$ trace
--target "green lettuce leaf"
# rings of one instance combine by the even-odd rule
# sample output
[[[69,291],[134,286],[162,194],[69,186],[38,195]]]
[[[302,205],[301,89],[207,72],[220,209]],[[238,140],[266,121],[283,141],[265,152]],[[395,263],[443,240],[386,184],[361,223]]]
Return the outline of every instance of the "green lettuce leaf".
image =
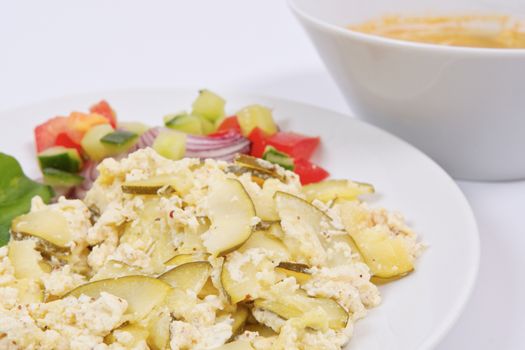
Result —
[[[30,208],[31,200],[34,196],[40,196],[47,204],[53,196],[53,190],[49,187],[36,182],[28,178],[24,173],[20,165],[16,159],[6,154],[0,152],[0,246],[6,245],[9,240],[9,232],[12,219],[28,212]]]

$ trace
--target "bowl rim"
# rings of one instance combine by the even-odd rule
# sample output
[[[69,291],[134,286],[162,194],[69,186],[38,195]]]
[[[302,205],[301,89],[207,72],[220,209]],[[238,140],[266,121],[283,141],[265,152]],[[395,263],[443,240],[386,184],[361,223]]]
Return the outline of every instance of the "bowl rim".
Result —
[[[288,6],[292,11],[300,20],[305,21],[321,30],[364,43],[368,43],[385,46],[393,48],[403,48],[421,51],[429,51],[432,53],[439,53],[469,55],[473,56],[518,57],[525,57],[525,48],[485,48],[443,45],[427,43],[422,43],[384,37],[360,32],[337,25],[318,18],[304,10],[297,4],[297,0],[287,0]]]

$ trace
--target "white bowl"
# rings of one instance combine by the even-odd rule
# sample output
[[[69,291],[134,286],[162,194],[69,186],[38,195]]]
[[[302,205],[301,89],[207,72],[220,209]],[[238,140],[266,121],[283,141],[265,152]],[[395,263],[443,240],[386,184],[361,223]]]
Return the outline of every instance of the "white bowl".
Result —
[[[389,14],[414,15],[488,14],[511,14],[519,19],[525,18],[525,0],[492,1],[466,0],[322,0],[289,0],[290,5],[309,35],[352,109],[360,118],[388,130],[415,145],[432,157],[456,178],[479,180],[507,180],[525,178],[525,49],[463,48],[415,43],[383,38],[351,31],[344,27],[350,24],[357,24]]]

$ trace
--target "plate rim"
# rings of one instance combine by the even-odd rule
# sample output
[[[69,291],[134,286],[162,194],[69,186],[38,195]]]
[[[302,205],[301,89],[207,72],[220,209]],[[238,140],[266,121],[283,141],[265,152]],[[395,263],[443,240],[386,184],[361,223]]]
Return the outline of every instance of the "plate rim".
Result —
[[[305,102],[248,91],[244,92],[236,91],[239,89],[226,88],[222,89],[219,85],[216,89],[221,91],[221,95],[247,99],[252,98],[274,101],[278,104],[282,104],[317,110],[322,113],[328,113],[337,118],[345,118],[348,122],[372,129],[395,142],[401,143],[434,168],[433,170],[448,183],[455,193],[459,203],[466,215],[466,223],[472,228],[466,233],[472,243],[471,262],[462,292],[458,296],[456,303],[450,309],[446,316],[439,323],[438,327],[419,345],[417,349],[434,349],[446,336],[462,315],[473,293],[479,273],[481,253],[481,243],[479,230],[475,216],[471,206],[464,193],[452,177],[438,164],[431,158],[423,152],[408,142],[389,132],[359,119],[354,116]],[[95,96],[94,101],[108,95],[115,94],[159,93],[188,94],[200,90],[189,87],[139,87],[108,89],[103,89],[71,94],[66,94],[36,101],[32,103],[24,104],[0,111],[0,123],[10,115],[39,107],[74,99],[88,99]]]

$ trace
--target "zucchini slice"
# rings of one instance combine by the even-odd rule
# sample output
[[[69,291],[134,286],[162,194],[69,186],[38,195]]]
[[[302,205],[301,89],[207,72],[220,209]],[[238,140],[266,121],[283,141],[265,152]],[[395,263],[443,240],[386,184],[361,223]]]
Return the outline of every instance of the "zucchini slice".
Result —
[[[240,182],[235,179],[223,179],[215,182],[210,185],[210,191],[208,197],[208,216],[211,222],[210,228],[204,235],[204,245],[207,249],[209,253],[215,256],[224,255],[234,250],[243,244],[250,236],[252,232],[251,222],[255,214],[255,209],[251,199]]]
[[[164,273],[157,278],[168,283],[174,288],[178,288],[185,291],[190,290],[198,294],[209,278],[212,270],[212,267],[210,263],[206,261],[199,261],[195,262],[190,262],[182,264]]]
[[[347,200],[357,200],[360,195],[365,194],[374,193],[375,191],[374,187],[370,184],[355,182],[348,180],[337,180],[327,180],[320,182],[303,186],[302,190],[305,195],[307,200],[311,202],[316,199],[325,202],[338,199]]]
[[[270,299],[256,299],[254,306],[272,312],[285,319],[300,318],[304,321],[306,326],[316,329],[324,330],[328,327],[336,330],[344,328],[348,324],[349,315],[344,308],[335,301],[331,299],[327,298],[310,297],[300,290],[295,293],[290,295],[280,295]]]
[[[73,237],[68,224],[64,216],[57,212],[50,209],[43,209],[19,216],[12,221],[11,230],[13,232],[32,236],[41,239],[61,248],[67,248]]]
[[[140,275],[134,275],[117,278],[101,280],[87,283],[76,288],[65,295],[65,297],[70,296],[78,297],[83,294],[95,298],[99,297],[101,292],[106,292],[126,300],[128,304],[126,313],[130,315],[133,320],[139,320],[145,317],[154,308],[162,303],[170,290],[172,289],[169,284],[159,279]]]

